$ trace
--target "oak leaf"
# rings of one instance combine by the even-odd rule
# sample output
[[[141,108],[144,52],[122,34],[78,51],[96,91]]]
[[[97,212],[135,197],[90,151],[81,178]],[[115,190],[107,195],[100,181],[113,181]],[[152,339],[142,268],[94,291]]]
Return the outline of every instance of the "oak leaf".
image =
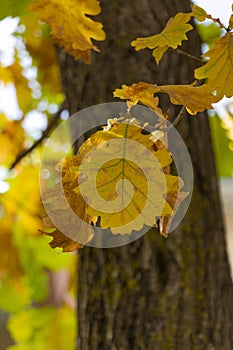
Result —
[[[212,103],[218,102],[219,98],[214,96],[209,86],[208,85],[204,85],[197,87],[190,85],[166,85],[164,86],[158,86],[156,92],[164,92],[168,94],[172,103],[178,105],[184,105],[190,114],[194,115],[207,109],[212,109]]]
[[[193,12],[192,14],[197,20],[201,22],[205,20],[207,17],[208,16],[205,10],[198,6],[194,4],[192,6]]]
[[[62,193],[60,183],[54,186],[46,192],[43,198],[48,215],[44,219],[45,227],[56,229],[46,234],[53,236],[52,247],[60,246],[65,251],[71,251],[80,247],[91,239],[94,233],[92,225],[100,225],[102,229],[109,228],[113,234],[130,234],[134,230],[140,230],[144,225],[156,226],[156,217],[172,218],[174,204],[170,205],[168,201],[171,196],[177,196],[182,186],[182,182],[177,176],[173,176],[170,172],[170,165],[173,161],[170,153],[164,143],[153,134],[145,133],[137,120],[131,119],[124,122],[113,119],[108,121],[108,125],[102,130],[95,133],[81,146],[77,155],[68,157],[55,168],[62,173],[62,184],[64,193]],[[90,232],[82,231],[81,225],[76,237],[70,238],[70,229],[72,222],[68,209],[69,205],[78,217],[90,226]],[[59,230],[63,222],[64,231]],[[55,226],[59,223],[59,229]],[[48,207],[51,202],[51,208]]]
[[[210,58],[204,65],[200,67],[195,70],[195,78],[200,79],[208,79],[208,84],[212,90],[216,90],[217,95],[220,100],[224,95],[231,98],[233,89],[233,33],[229,32],[226,35],[219,39],[211,49],[204,54],[204,58]]]
[[[114,93],[114,97],[118,97],[122,99],[127,99],[131,101],[135,104],[139,102],[144,103],[144,96],[150,95],[162,92],[169,94],[170,99],[172,103],[180,105],[184,105],[190,114],[195,114],[204,110],[212,108],[212,103],[216,102],[220,99],[213,95],[211,90],[208,85],[204,85],[199,87],[195,87],[192,85],[169,85],[159,86],[143,82],[140,82],[131,86],[122,85],[122,89],[116,89]]]
[[[87,211],[90,216],[100,217],[100,227],[105,228],[110,228],[113,234],[129,234],[134,230],[139,230],[145,225],[152,226],[156,226],[156,216],[172,215],[172,209],[163,197],[168,193],[171,193],[178,188],[178,177],[163,173],[163,169],[168,167],[172,162],[172,158],[167,149],[159,150],[151,139],[151,135],[143,135],[141,126],[124,123],[120,123],[110,119],[108,129],[95,133],[90,140],[93,146],[92,151],[86,154],[86,163],[84,158],[84,165],[80,166],[79,171],[86,176],[87,180],[77,187],[75,191],[80,193],[81,192],[88,203]],[[96,189],[98,193],[95,192],[92,185],[96,178]],[[101,144],[98,140],[102,140]],[[96,175],[96,168],[98,171]]]
[[[92,43],[92,39],[100,41],[105,39],[105,34],[102,28],[102,24],[94,21],[87,16],[92,15],[98,15],[101,11],[98,0],[90,0],[84,1],[80,0],[76,1],[70,0],[35,0],[30,4],[30,9],[37,12],[39,15],[41,20],[50,26],[51,30],[51,34],[57,44],[65,49],[65,51],[77,59],[82,58],[86,63],[90,63],[90,53],[92,49],[98,52],[98,48]]]
[[[186,23],[190,20],[192,13],[178,13],[174,18],[170,18],[164,30],[159,34],[154,35],[150,37],[144,38],[138,38],[131,43],[135,48],[138,51],[142,49],[148,48],[153,49],[153,56],[156,58],[157,65],[161,59],[163,55],[168,49],[170,47],[174,49],[181,45],[183,40],[187,40],[188,39],[186,35],[188,31],[192,30],[193,28],[190,24]]]
[[[87,231],[84,222],[89,223],[93,220],[86,212],[86,203],[80,194],[74,192],[74,189],[77,185],[77,181],[76,170],[73,171],[73,168],[76,164],[72,157],[68,158],[64,160],[64,165],[62,168],[63,175],[62,184],[59,183],[47,190],[43,195],[43,202],[46,207],[47,216],[43,217],[43,223],[46,229],[56,229],[51,232],[42,232],[54,238],[50,244],[53,248],[58,247],[63,248],[64,252],[72,251],[82,247],[84,243],[87,243],[93,236],[93,230],[90,224]],[[56,226],[61,227],[63,232],[67,232],[67,236],[60,231]],[[80,218],[79,225],[77,224],[76,217]],[[69,207],[72,211],[72,216]]]
[[[66,236],[61,232],[57,229],[56,228],[53,232],[49,232],[41,231],[40,232],[49,236],[53,237],[53,239],[49,244],[53,249],[58,247],[63,249],[63,252],[70,252],[74,251],[83,247],[83,245],[73,240]]]
[[[140,82],[136,84],[134,84],[131,86],[122,85],[122,89],[116,89],[114,93],[114,97],[118,97],[122,99],[127,99],[127,100],[132,102],[133,105],[138,104],[136,103],[140,102],[154,111],[161,117],[165,117],[165,116],[162,110],[158,105],[159,103],[159,99],[158,97],[154,97],[154,86],[148,83],[144,82]]]

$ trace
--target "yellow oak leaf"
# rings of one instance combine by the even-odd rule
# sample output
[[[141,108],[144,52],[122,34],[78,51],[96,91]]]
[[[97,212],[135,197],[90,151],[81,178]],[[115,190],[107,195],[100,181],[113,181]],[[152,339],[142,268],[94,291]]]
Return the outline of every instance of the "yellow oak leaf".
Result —
[[[218,102],[219,98],[213,95],[208,85],[204,85],[199,87],[195,87],[191,85],[169,85],[159,86],[143,82],[140,82],[131,86],[122,85],[122,89],[116,89],[114,93],[114,97],[118,97],[122,99],[127,99],[131,101],[135,104],[139,102],[144,103],[144,96],[150,95],[152,99],[152,95],[157,93],[162,92],[169,94],[170,99],[172,103],[180,105],[184,105],[190,114],[195,114],[203,111],[207,109],[212,109],[212,103]]]
[[[198,6],[194,4],[192,4],[193,11],[193,15],[197,20],[201,22],[205,20],[207,17],[208,16],[205,10]]]
[[[93,229],[91,225],[86,228],[85,223],[90,223],[95,220],[86,213],[86,203],[81,195],[73,191],[77,184],[78,183],[76,178],[73,174],[72,167],[76,164],[72,160],[72,158],[66,158],[69,160],[64,162],[64,167],[62,168],[63,176],[62,184],[59,183],[47,190],[43,195],[43,202],[46,206],[47,215],[43,219],[44,228],[55,229],[53,232],[42,232],[54,238],[50,244],[53,248],[58,247],[63,248],[63,251],[72,251],[82,247],[84,243],[87,243],[93,236]],[[76,217],[81,219],[77,222]],[[62,228],[62,232],[57,227]]]
[[[79,172],[85,175],[86,180],[75,189],[75,193],[81,193],[86,202],[88,203],[87,212],[90,216],[100,217],[100,227],[105,228],[110,228],[113,234],[129,234],[134,230],[139,230],[145,225],[152,226],[156,226],[156,216],[160,216],[172,215],[172,208],[164,198],[167,193],[172,193],[178,190],[178,177],[163,173],[163,169],[167,168],[172,162],[171,155],[167,149],[159,150],[151,139],[151,134],[143,135],[141,126],[125,123],[121,123],[110,119],[108,128],[93,135],[91,139],[92,149],[85,155],[79,168]],[[106,133],[106,137],[102,136]]]
[[[88,15],[98,15],[101,11],[98,0],[85,0],[87,1],[79,0],[76,1],[72,0],[35,0],[30,4],[30,9],[37,12],[39,15],[41,20],[50,26],[51,30],[50,34],[51,34],[57,44],[65,49],[65,51],[72,55],[75,59],[82,58],[86,63],[90,63],[90,53],[92,49],[98,52],[98,48],[92,43],[92,39],[100,41],[105,39],[105,34],[102,28],[102,24],[94,21]]]
[[[225,95],[227,97],[231,97],[233,93],[233,33],[229,32],[227,34],[218,40],[212,48],[203,55],[204,57],[209,59],[204,65],[200,67],[195,70],[195,78],[200,79],[208,79],[208,84],[212,90],[216,90],[217,95],[219,99]]]
[[[159,103],[159,99],[158,97],[154,97],[154,86],[148,83],[144,82],[140,82],[136,84],[131,85],[133,86],[122,85],[122,89],[116,89],[114,93],[114,97],[118,97],[122,99],[126,99],[132,102],[133,105],[138,104],[136,103],[140,102],[154,111],[160,116],[166,118],[162,110],[158,105]]]
[[[155,59],[157,63],[158,64],[162,58],[164,54],[169,48],[169,47],[170,46],[166,45],[162,47],[157,47],[153,50],[152,54]]]
[[[186,33],[194,28],[191,25],[187,23],[190,19],[193,13],[178,13],[174,18],[170,18],[164,30],[159,34],[150,37],[144,38],[138,38],[131,43],[137,51],[147,48],[154,49],[153,54],[156,60],[157,64],[158,64],[162,57],[169,47],[176,49],[180,45],[181,45],[183,40],[187,40]]]
[[[74,251],[83,247],[83,245],[73,240],[66,236],[61,232],[57,229],[56,229],[52,232],[48,232],[40,230],[40,232],[49,236],[53,237],[53,239],[49,244],[53,249],[58,247],[63,249],[63,252],[70,252]]]
[[[154,93],[154,85],[144,82],[140,82],[138,83],[131,85],[133,86],[128,86],[124,84],[123,84],[121,89],[116,89],[114,92],[114,97],[118,97],[122,99],[127,99],[131,100],[134,104],[137,104],[146,93]]]
[[[213,108],[211,104],[216,102],[220,99],[213,95],[211,90],[207,84],[197,87],[190,85],[173,85],[157,86],[156,92],[164,92],[168,94],[172,103],[178,105],[184,105],[190,114],[194,115],[207,109]]]
[[[57,184],[45,192],[43,196],[43,202],[46,206],[47,215],[43,220],[45,227],[55,229],[51,232],[44,232],[53,237],[53,241],[49,244],[53,247],[61,247],[65,251],[71,251],[81,247],[92,239],[94,233],[93,226],[99,226],[104,229],[109,228],[113,234],[130,234],[135,230],[140,230],[144,225],[156,226],[156,217],[171,219],[176,206],[169,198],[178,198],[183,184],[182,180],[170,173],[170,165],[173,161],[171,155],[166,146],[166,132],[160,137],[145,131],[138,121],[128,117],[123,120],[109,119],[107,124],[102,130],[95,133],[82,144],[77,155],[67,157],[56,166],[56,170],[62,172],[62,183]],[[81,222],[78,227],[74,216],[78,216]],[[71,231],[75,232],[74,236]]]
[[[180,191],[179,192],[179,188],[176,189],[178,190],[173,192],[175,193],[171,193],[167,194],[166,199],[166,200],[172,208],[173,210],[173,216],[177,210],[179,206],[189,194],[188,192]],[[168,237],[168,231],[171,225],[172,221],[172,216],[166,215],[168,216],[161,216],[159,219],[159,224],[160,234],[164,236],[164,237]],[[182,187],[182,184],[179,186]]]

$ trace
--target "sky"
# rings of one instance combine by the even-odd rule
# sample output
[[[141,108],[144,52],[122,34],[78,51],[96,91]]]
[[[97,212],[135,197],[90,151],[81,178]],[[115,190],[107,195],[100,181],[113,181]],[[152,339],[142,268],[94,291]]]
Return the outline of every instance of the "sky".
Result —
[[[233,3],[233,0],[193,0],[193,2],[204,9],[207,13],[212,15],[212,17],[216,18],[220,18],[220,19],[224,25],[228,26],[229,19],[229,15],[231,12],[231,7]]]

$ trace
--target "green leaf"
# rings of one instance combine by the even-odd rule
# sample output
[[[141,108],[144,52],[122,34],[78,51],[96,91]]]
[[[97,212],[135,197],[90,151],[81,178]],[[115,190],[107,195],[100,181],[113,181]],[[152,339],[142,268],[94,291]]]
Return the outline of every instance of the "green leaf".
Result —
[[[216,23],[204,24],[198,24],[197,22],[196,26],[199,34],[203,42],[207,44],[211,47],[214,43],[216,40],[220,39],[221,35],[223,32],[223,31]]]

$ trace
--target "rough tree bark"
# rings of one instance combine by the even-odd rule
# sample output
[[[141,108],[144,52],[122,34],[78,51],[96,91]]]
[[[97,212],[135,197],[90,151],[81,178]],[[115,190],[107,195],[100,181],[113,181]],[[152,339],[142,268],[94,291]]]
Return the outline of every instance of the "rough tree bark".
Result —
[[[213,153],[207,116],[203,113],[196,117],[187,117],[180,122],[179,129],[187,145],[192,159],[195,177],[195,190],[188,213],[179,228],[166,240],[155,231],[148,232],[144,237],[129,245],[113,249],[99,249],[86,247],[79,251],[78,314],[78,340],[77,349],[82,350],[126,350],[130,349],[151,350],[175,349],[182,350],[233,350],[233,319],[231,307],[233,298],[233,291],[225,248],[224,231],[219,201]],[[137,37],[155,34],[164,27],[168,19],[178,11],[190,11],[190,5],[188,0],[120,0],[116,1],[102,0],[101,4],[103,10],[100,16],[107,34],[107,40],[99,45],[101,52],[92,54],[92,64],[88,66],[79,61],[75,61],[63,52],[59,52],[59,58],[64,89],[69,105],[70,112],[73,113],[82,108],[100,103],[113,101],[112,91],[123,83],[129,84],[142,80],[159,84],[178,83],[191,83],[193,79],[193,70],[197,63],[185,57],[170,52],[157,67],[150,53],[145,50],[137,53],[130,46],[130,42]],[[197,57],[200,53],[200,42],[197,34],[193,33],[183,49]],[[169,107],[173,116],[177,113],[177,108]]]

